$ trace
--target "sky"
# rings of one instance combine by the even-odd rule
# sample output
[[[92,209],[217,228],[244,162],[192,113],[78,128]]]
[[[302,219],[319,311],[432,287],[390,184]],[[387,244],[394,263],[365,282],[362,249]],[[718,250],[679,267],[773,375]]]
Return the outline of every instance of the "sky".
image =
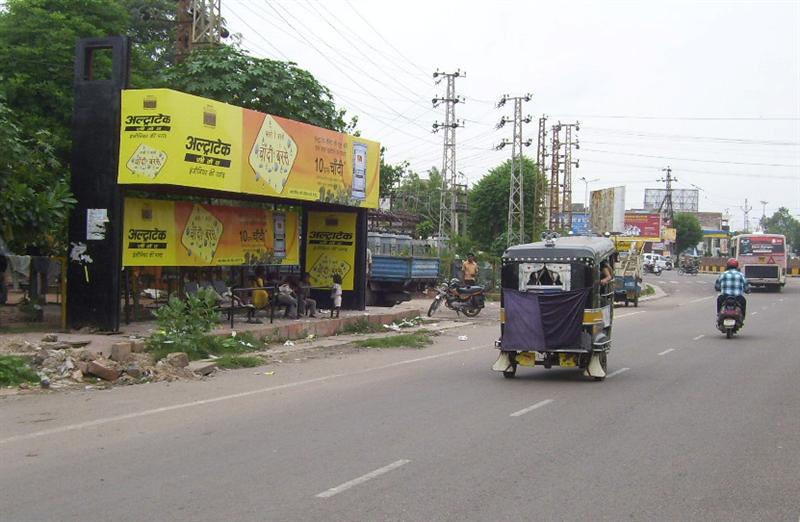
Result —
[[[431,98],[444,95],[444,81],[437,86],[431,73],[460,71],[467,76],[456,79],[456,91],[465,101],[456,105],[456,116],[465,122],[456,132],[457,168],[472,185],[494,167],[511,157],[510,146],[496,152],[493,146],[511,137],[511,125],[494,129],[501,116],[512,117],[511,106],[494,107],[502,95],[534,94],[522,110],[534,119],[523,128],[523,138],[534,140],[525,153],[535,158],[538,117],[548,115],[548,124],[580,122],[579,149],[572,154],[581,166],[573,171],[573,202],[583,202],[587,179],[589,190],[625,185],[627,208],[642,208],[644,188],[663,188],[662,169],[669,166],[678,181],[674,188],[700,188],[700,210],[727,212],[733,224],[742,223],[746,197],[753,221],[784,206],[800,217],[800,1],[588,2],[406,0],[401,2],[349,0],[222,0],[222,14],[230,31],[241,36],[241,45],[255,56],[294,61],[331,90],[336,104],[357,117],[360,134],[385,146],[388,163],[408,162],[422,177],[432,167],[442,168],[442,134],[431,133],[432,123],[444,120],[444,107],[433,108]]]

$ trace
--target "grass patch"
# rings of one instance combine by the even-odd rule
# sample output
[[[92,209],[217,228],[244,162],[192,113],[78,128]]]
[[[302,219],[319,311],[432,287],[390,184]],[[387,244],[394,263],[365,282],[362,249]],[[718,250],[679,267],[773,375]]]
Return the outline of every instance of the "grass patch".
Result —
[[[219,368],[229,369],[242,368],[249,368],[256,367],[264,363],[264,359],[258,356],[238,355],[225,355],[214,361]]]
[[[386,331],[381,324],[370,323],[366,318],[360,318],[354,322],[345,324],[337,331],[337,334],[359,334],[376,333]]]
[[[29,382],[38,383],[40,379],[36,373],[30,368],[28,359],[24,357],[14,356],[0,356],[0,385],[5,386],[11,386]]]
[[[644,289],[641,292],[641,296],[647,296],[655,294],[655,290],[651,285],[647,284],[646,284]]]
[[[240,354],[260,350],[263,346],[263,342],[258,340],[250,332],[243,332],[233,336],[195,335],[180,339],[160,339],[151,337],[148,341],[148,350],[156,361],[173,352],[186,352],[190,360],[206,359],[211,355],[219,356]]]
[[[424,331],[417,331],[412,333],[391,335],[383,337],[377,337],[356,341],[353,345],[363,348],[396,348],[401,347],[422,348],[432,343],[430,332]]]

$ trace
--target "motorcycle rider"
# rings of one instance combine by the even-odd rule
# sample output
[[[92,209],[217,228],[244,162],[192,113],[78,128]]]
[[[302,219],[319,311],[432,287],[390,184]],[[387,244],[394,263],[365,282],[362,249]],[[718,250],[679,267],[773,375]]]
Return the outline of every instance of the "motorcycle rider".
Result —
[[[746,307],[746,301],[744,294],[749,293],[750,289],[749,283],[742,273],[738,269],[739,265],[737,259],[731,258],[726,262],[726,271],[719,276],[715,283],[715,290],[721,292],[717,299],[717,312],[718,314],[724,302],[727,297],[734,297],[739,304],[742,310],[742,322],[744,322]]]

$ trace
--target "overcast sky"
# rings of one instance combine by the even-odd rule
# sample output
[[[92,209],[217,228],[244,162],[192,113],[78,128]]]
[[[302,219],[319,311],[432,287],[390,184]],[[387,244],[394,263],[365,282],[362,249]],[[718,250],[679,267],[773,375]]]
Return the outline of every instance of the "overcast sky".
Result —
[[[679,181],[675,188],[701,187],[700,211],[729,211],[734,225],[740,224],[745,197],[753,207],[751,218],[760,217],[764,199],[768,215],[782,205],[800,217],[800,2],[732,1],[687,2],[655,1],[621,2],[382,1],[340,0],[222,0],[222,11],[232,32],[241,33],[243,46],[255,55],[297,62],[332,90],[337,104],[358,117],[361,134],[386,146],[388,162],[408,161],[421,174],[442,163],[442,135],[430,133],[432,122],[444,119],[443,109],[431,107],[431,97],[444,94],[444,84],[434,85],[432,71],[465,71],[467,77],[456,79],[456,91],[467,99],[456,107],[456,115],[466,123],[457,133],[457,168],[473,184],[494,166],[510,157],[510,147],[494,152],[493,145],[512,135],[510,125],[499,131],[493,127],[503,115],[511,116],[511,107],[494,108],[501,94],[534,94],[524,108],[535,120],[523,130],[535,142],[526,152],[535,158],[536,118],[546,113],[551,123],[580,121],[580,168],[574,171],[574,203],[583,201],[585,184],[576,178],[597,179],[589,189],[625,184],[628,208],[641,208],[644,188],[664,187],[656,181],[668,164]]]

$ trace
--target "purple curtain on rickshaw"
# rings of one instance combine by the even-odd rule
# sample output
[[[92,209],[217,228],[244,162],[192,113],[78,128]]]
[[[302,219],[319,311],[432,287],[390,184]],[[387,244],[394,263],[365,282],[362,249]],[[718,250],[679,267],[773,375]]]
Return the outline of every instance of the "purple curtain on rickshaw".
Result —
[[[503,289],[505,321],[502,339],[502,350],[556,349],[563,347],[573,347],[578,343],[582,329],[583,313],[587,296],[591,289],[587,288],[567,292],[545,293],[521,292],[510,289]]]

